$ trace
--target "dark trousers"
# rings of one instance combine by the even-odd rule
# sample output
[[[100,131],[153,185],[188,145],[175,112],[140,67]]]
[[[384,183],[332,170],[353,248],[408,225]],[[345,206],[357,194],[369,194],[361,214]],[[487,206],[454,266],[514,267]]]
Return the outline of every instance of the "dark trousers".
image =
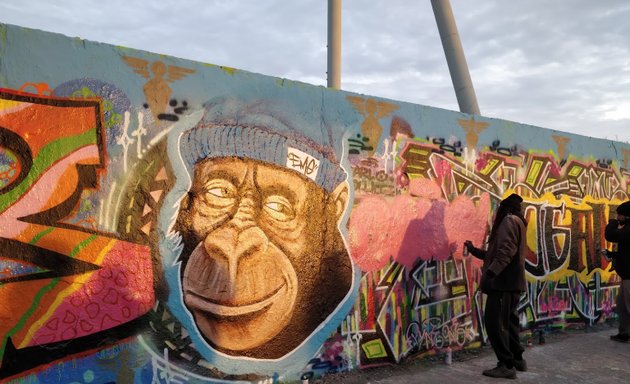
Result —
[[[485,325],[489,341],[500,363],[504,364],[509,368],[513,367],[514,360],[521,360],[524,349],[520,344],[519,329],[519,323],[517,307],[521,294],[517,292],[507,292],[498,291],[487,293],[487,297],[484,316]]]
[[[617,312],[619,316],[619,334],[624,335],[630,335],[630,279],[624,279],[621,283],[619,288],[619,292],[617,300]]]

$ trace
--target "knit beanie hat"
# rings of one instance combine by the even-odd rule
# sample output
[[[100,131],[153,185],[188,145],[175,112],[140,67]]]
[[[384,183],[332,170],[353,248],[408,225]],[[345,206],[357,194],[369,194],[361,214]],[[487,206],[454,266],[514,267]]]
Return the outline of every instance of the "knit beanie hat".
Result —
[[[617,214],[630,217],[630,201],[626,201],[618,206],[616,210]]]
[[[200,122],[194,127],[183,134],[180,143],[180,149],[185,161],[192,166],[203,159],[225,157],[233,157],[246,158],[276,165],[296,172],[310,179],[327,191],[330,192],[348,177],[346,172],[342,169],[336,152],[334,135],[321,118],[308,120],[301,117],[299,113],[282,108],[279,103],[259,102],[248,104],[238,100],[222,98],[208,102],[205,106],[205,112]]]

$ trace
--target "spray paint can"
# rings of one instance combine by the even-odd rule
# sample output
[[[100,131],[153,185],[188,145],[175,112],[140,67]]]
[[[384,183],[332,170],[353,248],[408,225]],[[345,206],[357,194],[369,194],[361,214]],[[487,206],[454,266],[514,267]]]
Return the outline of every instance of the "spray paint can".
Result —
[[[452,350],[450,346],[448,348],[447,346],[445,357],[445,362],[447,365],[451,365],[452,363]]]

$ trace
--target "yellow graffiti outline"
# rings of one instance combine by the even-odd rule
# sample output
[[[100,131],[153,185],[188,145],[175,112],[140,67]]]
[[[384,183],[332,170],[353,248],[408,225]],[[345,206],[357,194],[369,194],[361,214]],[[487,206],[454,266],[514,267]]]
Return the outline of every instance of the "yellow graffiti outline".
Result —
[[[546,203],[553,206],[560,206],[564,204],[567,210],[559,225],[566,226],[570,226],[572,221],[572,210],[581,211],[592,211],[592,204],[602,204],[608,206],[621,204],[623,201],[616,198],[611,200],[600,198],[594,198],[590,195],[582,198],[580,203],[576,204],[569,195],[562,195],[560,199],[556,198],[551,192],[547,192],[539,197],[524,197],[525,202],[538,203]],[[542,277],[536,277],[526,274],[527,280],[533,282],[542,280],[549,281],[560,281],[575,274],[585,284],[592,280],[593,274],[599,270],[603,281],[607,280],[615,273],[610,271],[611,264],[604,270],[598,267],[588,273],[586,269],[580,272],[572,271],[568,271],[567,266],[572,256],[570,253],[563,265],[555,271]],[[537,251],[537,222],[536,225],[528,225],[526,234],[528,248],[533,251]],[[608,220],[610,216],[610,208],[605,209],[605,219]],[[509,195],[509,192],[504,195]]]
[[[24,102],[18,101],[8,100],[4,99],[0,99],[0,112],[2,112],[4,110],[13,108],[21,105]]]

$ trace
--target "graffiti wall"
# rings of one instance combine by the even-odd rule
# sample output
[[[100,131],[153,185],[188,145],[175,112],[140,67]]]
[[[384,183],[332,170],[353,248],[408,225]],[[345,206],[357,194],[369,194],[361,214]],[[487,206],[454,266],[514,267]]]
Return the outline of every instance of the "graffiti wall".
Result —
[[[484,244],[497,203],[512,191],[523,195],[527,225],[527,289],[518,305],[523,333],[613,320],[619,279],[599,250],[615,247],[604,240],[603,228],[618,204],[629,198],[629,144],[573,135],[512,122],[333,90],[233,69],[0,24],[0,381],[26,383],[274,383],[321,377],[329,373],[397,363],[446,349],[475,348],[486,340],[483,321],[484,296],[478,291],[481,263],[462,253],[464,240]]]

